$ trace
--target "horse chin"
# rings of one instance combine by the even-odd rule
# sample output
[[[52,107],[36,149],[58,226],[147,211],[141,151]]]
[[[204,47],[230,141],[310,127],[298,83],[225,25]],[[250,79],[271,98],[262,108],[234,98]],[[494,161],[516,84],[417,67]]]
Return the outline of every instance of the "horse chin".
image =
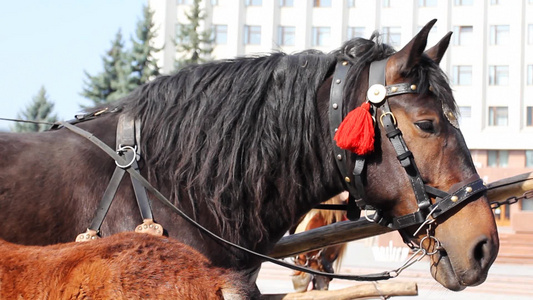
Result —
[[[467,286],[475,286],[480,284],[484,282],[488,274],[484,274],[476,276],[475,275],[475,279],[470,277],[465,273],[469,272],[461,272],[455,269],[454,268],[452,261],[448,255],[445,251],[439,251],[436,255],[432,256],[430,269],[431,273],[435,280],[448,289],[454,291],[460,291],[464,290]]]
[[[450,260],[448,256],[444,253],[439,252],[438,254],[432,256],[430,269],[431,273],[435,280],[448,289],[454,291],[459,291],[463,290],[467,287],[461,284],[457,277]],[[438,255],[438,259],[434,257]]]

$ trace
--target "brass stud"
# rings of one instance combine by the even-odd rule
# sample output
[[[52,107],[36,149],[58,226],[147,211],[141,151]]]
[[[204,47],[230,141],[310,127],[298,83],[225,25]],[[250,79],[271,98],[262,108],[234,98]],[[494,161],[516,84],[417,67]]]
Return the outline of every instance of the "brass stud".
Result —
[[[334,131],[337,132],[338,128],[335,128]]]
[[[338,104],[337,103],[333,103],[332,105],[333,109],[337,109],[338,108]]]
[[[414,84],[410,86],[411,90],[415,91],[417,88],[418,87]]]
[[[455,121],[456,119],[455,114],[454,116],[453,112],[449,111],[447,114],[448,118],[452,121]]]
[[[337,160],[341,161],[342,159],[342,155],[340,154],[337,155]]]
[[[430,92],[433,92],[433,87],[432,86],[428,86],[430,87],[428,88]]]
[[[379,89],[375,89],[374,91],[374,95],[376,95],[376,96],[380,94],[380,90]]]
[[[457,202],[459,198],[457,198],[459,197],[455,195],[453,196],[452,196],[450,200],[453,202]]]
[[[96,238],[96,236],[92,236],[91,239],[95,240]]]
[[[345,177],[345,181],[348,183],[352,182],[351,181],[349,177]]]
[[[398,91],[398,87],[391,87],[391,92],[394,93]]]
[[[344,66],[348,65],[348,62],[347,61],[343,61],[342,64]]]
[[[473,188],[472,190],[472,187],[466,187],[465,191],[468,193],[472,192]]]
[[[341,79],[336,79],[335,83],[340,84],[341,83]]]

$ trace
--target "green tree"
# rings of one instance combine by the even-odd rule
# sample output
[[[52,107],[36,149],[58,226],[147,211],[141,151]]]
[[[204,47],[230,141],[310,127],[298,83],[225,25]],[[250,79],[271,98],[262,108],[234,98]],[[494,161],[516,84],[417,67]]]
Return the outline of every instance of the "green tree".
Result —
[[[179,29],[176,35],[176,51],[182,56],[175,61],[175,68],[179,69],[187,65],[201,63],[207,61],[207,57],[212,53],[213,49],[212,44],[214,40],[211,35],[211,30],[200,30],[200,23],[205,20],[207,16],[205,12],[200,9],[200,0],[194,0],[193,4],[189,12],[185,13],[188,23],[179,24]]]
[[[124,44],[120,28],[113,41],[111,47],[102,58],[104,71],[94,76],[85,72],[87,78],[84,82],[84,86],[81,95],[93,101],[94,106],[110,102],[118,99],[124,96],[134,89],[136,85],[132,82],[131,75],[131,67],[129,64],[128,56],[124,49]]]
[[[134,85],[137,86],[142,85],[160,74],[156,59],[152,56],[156,53],[162,49],[160,49],[152,46],[151,43],[156,36],[155,27],[153,20],[153,11],[150,10],[148,6],[143,6],[143,18],[137,22],[136,33],[136,38],[132,38],[132,49],[130,57],[130,63],[132,70],[131,78]]]
[[[51,113],[54,107],[54,103],[49,100],[45,89],[43,85],[38,92],[36,96],[33,97],[31,104],[27,106],[25,110],[22,111],[17,114],[17,118],[22,120],[31,121],[27,123],[15,123],[11,130],[15,132],[38,132],[43,131],[49,128],[51,126],[49,124],[45,124],[31,123],[34,122],[42,122],[53,123],[57,121],[57,115]]]

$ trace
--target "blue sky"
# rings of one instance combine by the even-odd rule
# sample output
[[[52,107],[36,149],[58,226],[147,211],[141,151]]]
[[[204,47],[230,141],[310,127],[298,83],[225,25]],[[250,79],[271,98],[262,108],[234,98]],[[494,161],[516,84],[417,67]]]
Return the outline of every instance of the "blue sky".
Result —
[[[0,117],[14,118],[29,105],[41,86],[45,87],[50,101],[55,103],[54,111],[61,120],[72,119],[75,114],[80,111],[80,104],[87,105],[91,103],[80,95],[85,77],[84,70],[94,75],[102,71],[102,57],[110,47],[117,31],[121,29],[127,47],[131,46],[129,40],[134,33],[136,25],[142,15],[142,6],[147,4],[147,0],[25,0],[21,1],[3,1],[0,12]],[[7,130],[12,124],[0,120],[0,130]]]

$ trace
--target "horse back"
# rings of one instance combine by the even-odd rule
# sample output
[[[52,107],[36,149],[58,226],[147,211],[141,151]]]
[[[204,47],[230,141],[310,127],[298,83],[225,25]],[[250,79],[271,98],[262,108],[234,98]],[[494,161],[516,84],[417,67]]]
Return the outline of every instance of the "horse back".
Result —
[[[91,242],[58,244],[49,246],[23,246],[1,241],[0,246],[5,254],[0,259],[0,298],[5,299],[23,298],[28,299],[222,299],[224,293],[231,293],[239,298],[249,298],[248,291],[244,284],[245,280],[239,273],[215,267],[200,253],[188,246],[173,239],[129,232],[118,234]]]

